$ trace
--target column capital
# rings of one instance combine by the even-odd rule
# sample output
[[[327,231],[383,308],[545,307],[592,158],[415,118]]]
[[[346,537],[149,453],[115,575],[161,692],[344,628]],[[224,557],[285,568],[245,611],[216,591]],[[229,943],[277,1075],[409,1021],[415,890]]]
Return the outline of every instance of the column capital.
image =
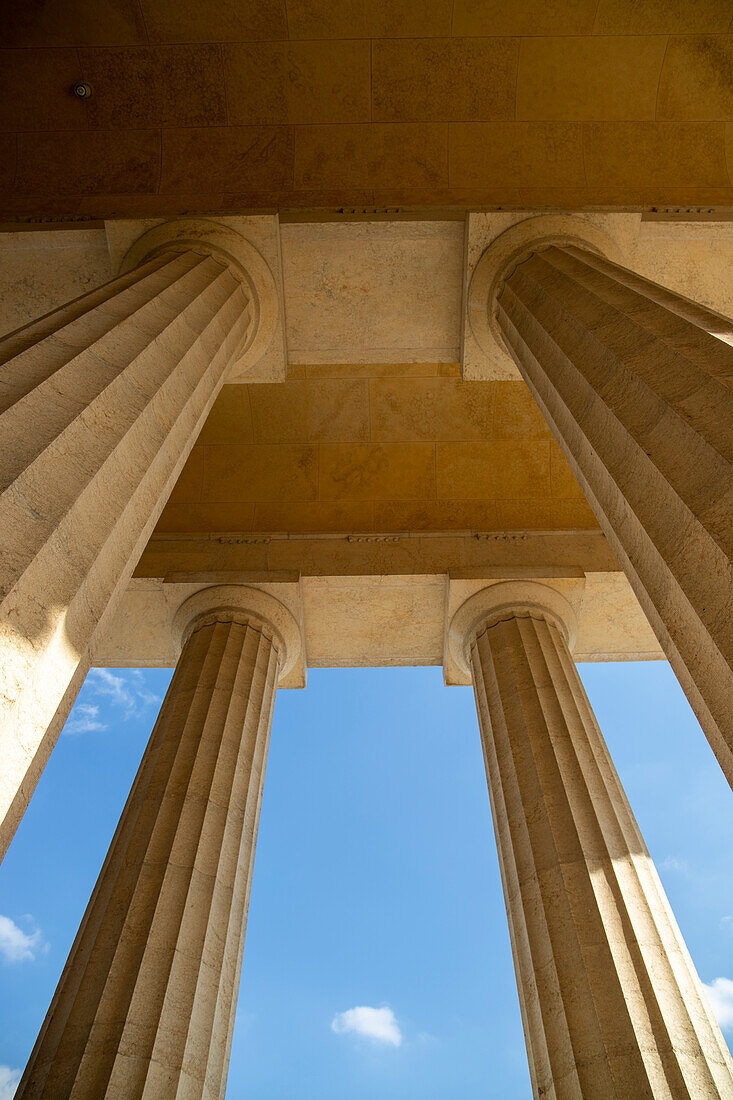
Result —
[[[172,624],[172,634],[179,652],[194,632],[204,626],[216,622],[230,622],[253,623],[261,627],[272,639],[279,656],[279,680],[284,679],[291,670],[301,654],[302,644],[301,628],[292,612],[276,598],[267,592],[244,585],[214,585],[200,590],[186,599],[175,613]]]
[[[501,328],[496,317],[497,300],[505,281],[517,265],[534,253],[558,245],[579,247],[617,263],[624,263],[623,254],[616,241],[599,226],[583,217],[567,214],[547,214],[523,219],[511,226],[494,239],[482,253],[471,275],[466,298],[466,315],[471,332],[481,351],[497,371],[496,377],[505,377],[505,364],[508,353]]]
[[[164,251],[193,251],[211,255],[226,263],[243,284],[249,303],[251,322],[247,340],[227,381],[233,381],[260,360],[276,334],[281,313],[280,298],[275,278],[268,263],[257,248],[232,227],[208,218],[183,218],[164,222],[144,232],[127,250],[120,265],[120,275],[129,272],[146,260]]]
[[[545,618],[559,629],[570,649],[574,647],[577,635],[577,615],[567,599],[554,589],[535,581],[510,581],[496,583],[480,590],[464,602],[455,613],[450,623],[448,635],[448,647],[452,658],[464,674],[471,678],[470,647],[479,631],[511,617]]]

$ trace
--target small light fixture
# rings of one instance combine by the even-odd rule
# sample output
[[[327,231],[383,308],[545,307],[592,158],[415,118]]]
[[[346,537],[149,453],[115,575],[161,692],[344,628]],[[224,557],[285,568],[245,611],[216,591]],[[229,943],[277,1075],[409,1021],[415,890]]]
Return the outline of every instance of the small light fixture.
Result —
[[[73,92],[75,96],[81,99],[89,99],[92,95],[92,88],[90,84],[80,81],[73,85]]]

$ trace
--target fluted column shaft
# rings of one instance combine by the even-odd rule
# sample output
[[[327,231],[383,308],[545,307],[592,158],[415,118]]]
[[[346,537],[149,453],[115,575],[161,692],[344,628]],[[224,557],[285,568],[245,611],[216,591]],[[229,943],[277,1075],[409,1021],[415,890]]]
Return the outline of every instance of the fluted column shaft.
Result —
[[[582,487],[696,713],[725,772],[733,785],[733,382],[733,322],[728,321],[592,253],[575,247],[551,247],[518,264],[506,279],[497,301],[497,320],[509,348]]]
[[[266,627],[241,612],[203,616],[186,642],[116,833],[19,1089],[17,1097],[86,1100],[173,1100],[223,1097],[232,1035],[259,814],[279,662],[279,645]]]
[[[615,770],[559,625],[541,610],[508,609],[477,626],[470,644],[470,656],[534,1095],[589,1099],[733,1097],[733,1066]]]
[[[9,843],[88,668],[91,648],[110,618],[232,362],[247,339],[250,326],[249,300],[241,279],[226,261],[199,251],[167,251],[0,342],[0,526],[3,547],[0,568],[0,858]]]

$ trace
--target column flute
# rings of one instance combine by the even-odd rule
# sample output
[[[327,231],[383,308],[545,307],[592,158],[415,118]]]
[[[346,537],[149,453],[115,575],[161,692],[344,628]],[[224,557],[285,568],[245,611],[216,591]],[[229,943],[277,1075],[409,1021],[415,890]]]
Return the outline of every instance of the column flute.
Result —
[[[185,236],[174,222],[156,229],[148,251],[144,236],[136,247],[132,270],[0,341],[0,529],[3,533],[0,584],[0,859],[6,850],[86,674],[95,642],[109,621],[224,380],[259,335],[259,311],[251,279],[242,263],[255,251],[236,234],[212,223],[184,223]]]
[[[183,644],[180,658],[107,856],[16,1096],[25,1100],[104,1100],[196,1100],[224,1098],[273,706],[278,680],[290,670],[300,651],[300,629],[290,612],[271,595],[242,586],[218,586],[197,592],[181,607],[174,624]]]
[[[591,1099],[733,1097],[733,1065],[621,785],[568,648],[576,628],[573,609],[557,591],[536,582],[500,582],[481,591],[458,609],[449,629],[453,657],[473,679],[534,1095]]]
[[[579,244],[538,242],[534,253],[530,242],[506,265],[496,280],[488,307],[503,339],[557,439],[691,703],[729,781],[733,784],[733,383],[733,322],[645,279]]]

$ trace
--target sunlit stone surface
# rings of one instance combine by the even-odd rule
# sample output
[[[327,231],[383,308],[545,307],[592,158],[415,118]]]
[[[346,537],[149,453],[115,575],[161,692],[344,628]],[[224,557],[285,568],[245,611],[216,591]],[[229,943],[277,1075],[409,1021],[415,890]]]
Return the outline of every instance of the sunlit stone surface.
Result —
[[[232,602],[230,589],[213,589],[197,599],[192,620],[185,628],[183,650],[116,833],[35,1048],[16,1095],[27,1098],[144,1098],[163,1100],[224,1097],[235,1013],[257,830],[275,693],[286,644],[276,625],[265,618],[271,604],[279,621],[288,614],[274,599],[255,592],[258,602],[250,607],[245,587],[240,598]],[[217,607],[221,594],[230,598]]]
[[[534,1093],[561,1098],[733,1097],[733,1063],[712,1013],[617,775],[569,651],[567,639],[576,626],[570,605],[542,584],[499,584],[477,594],[458,612],[466,655],[472,671]]]
[[[733,784],[733,347],[733,323],[604,259],[573,247],[552,247],[531,256],[509,273],[498,300],[498,319],[508,345],[596,515],[692,705],[727,776]]]
[[[0,854],[6,849],[88,668],[92,646],[112,614],[232,362],[247,337],[251,322],[245,288],[227,263],[205,253],[165,251],[128,273],[7,337],[0,345],[0,528],[4,534],[0,566],[0,755]]]

